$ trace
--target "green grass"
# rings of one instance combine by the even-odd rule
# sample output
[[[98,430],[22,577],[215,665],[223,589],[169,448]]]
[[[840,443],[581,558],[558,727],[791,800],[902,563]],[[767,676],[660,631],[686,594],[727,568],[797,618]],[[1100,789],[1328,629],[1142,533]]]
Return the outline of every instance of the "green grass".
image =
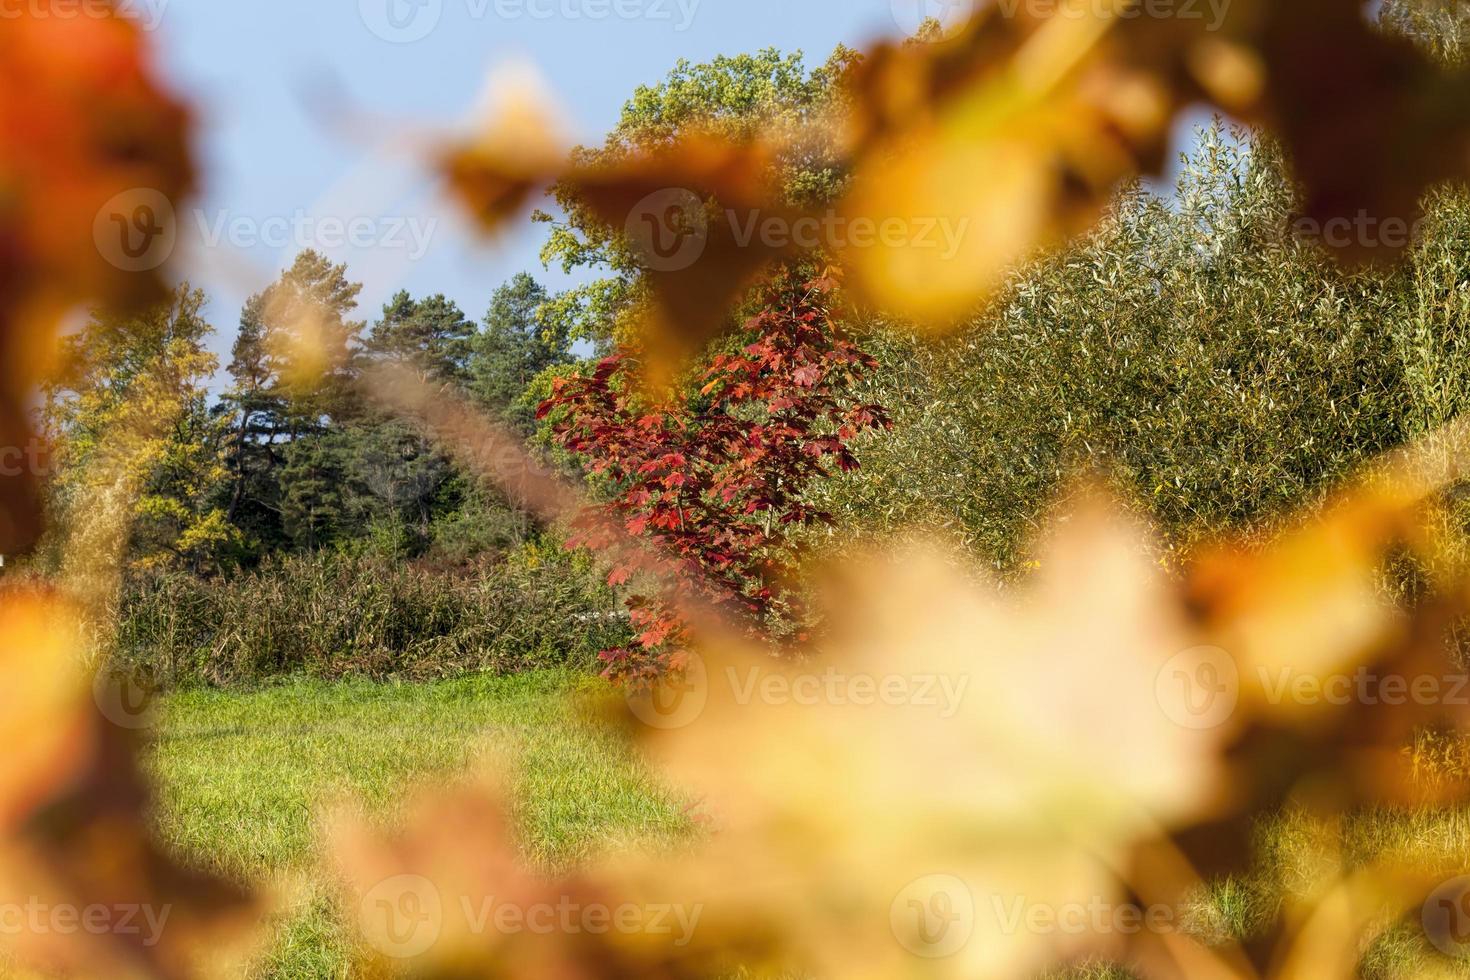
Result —
[[[317,819],[322,807],[341,800],[359,801],[373,817],[389,824],[401,818],[416,786],[464,774],[487,749],[520,759],[513,807],[525,859],[542,868],[567,867],[608,846],[658,847],[678,842],[690,829],[680,801],[658,783],[621,740],[581,719],[565,695],[596,681],[559,673],[537,673],[503,678],[479,677],[427,685],[299,682],[249,693],[208,691],[178,693],[165,701],[148,763],[159,787],[157,822],[165,840],[190,860],[243,880],[282,885],[296,896],[257,972],[261,977],[348,977],[356,953],[331,882],[320,879],[316,861]]]
[[[417,785],[440,785],[468,771],[487,750],[517,760],[512,807],[525,860],[542,869],[568,868],[609,847],[661,848],[687,841],[693,831],[677,795],[663,787],[617,735],[588,721],[572,705],[578,693],[604,693],[600,679],[547,671],[502,678],[484,676],[432,684],[387,685],[364,682],[297,682],[250,692],[195,691],[168,697],[147,762],[160,789],[156,819],[165,841],[192,861],[241,879],[277,887],[291,898],[255,971],[257,977],[321,978],[352,976],[359,956],[336,886],[324,877],[317,855],[317,816],[326,804],[357,800],[385,825],[398,822]],[[1186,929],[1208,943],[1248,938],[1260,928],[1287,894],[1308,894],[1336,854],[1350,866],[1388,857],[1415,866],[1456,870],[1470,851],[1470,813],[1448,809],[1411,813],[1376,811],[1358,814],[1333,829],[1291,811],[1264,821],[1260,827],[1255,874],[1213,882],[1185,914]],[[1369,980],[1408,980],[1422,975],[1470,977],[1470,967],[1440,958],[1412,923],[1390,924],[1365,950],[1360,973]],[[1055,980],[1125,980],[1131,975],[1120,968],[1098,964],[1052,975]]]

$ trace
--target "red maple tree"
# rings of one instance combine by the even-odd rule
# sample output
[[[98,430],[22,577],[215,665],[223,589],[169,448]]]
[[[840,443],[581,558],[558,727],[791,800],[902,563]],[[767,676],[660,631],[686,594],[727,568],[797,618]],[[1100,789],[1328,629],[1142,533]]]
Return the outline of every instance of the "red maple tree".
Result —
[[[836,283],[829,275],[810,280],[789,269],[773,277],[760,310],[744,324],[744,347],[712,357],[698,391],[659,405],[650,403],[638,384],[639,351],[626,346],[598,363],[590,375],[559,379],[538,413],[544,418],[555,412],[554,437],[607,484],[612,497],[580,515],[568,546],[612,551],[618,557],[608,582],[620,586],[634,577],[658,585],[626,598],[637,638],[627,646],[602,652],[610,679],[638,685],[682,666],[690,637],[689,608],[713,609],[754,637],[783,647],[804,642],[808,615],[790,581],[798,550],[787,533],[792,526],[832,520],[803,499],[812,481],[859,466],[848,445],[864,430],[888,428],[891,421],[882,406],[858,403],[852,396],[858,382],[877,362],[841,332],[830,310]],[[630,535],[649,544],[643,558],[633,560],[621,546]]]

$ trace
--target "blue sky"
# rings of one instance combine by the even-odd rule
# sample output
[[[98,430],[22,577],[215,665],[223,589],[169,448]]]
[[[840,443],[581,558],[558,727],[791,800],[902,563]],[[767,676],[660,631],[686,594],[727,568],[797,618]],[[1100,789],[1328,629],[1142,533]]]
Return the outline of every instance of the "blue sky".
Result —
[[[680,57],[696,61],[773,46],[806,52],[809,64],[819,63],[839,43],[859,45],[881,36],[899,36],[922,0],[253,0],[123,0],[147,24],[168,78],[197,108],[204,184],[199,198],[178,208],[180,239],[174,270],[208,291],[219,351],[228,351],[244,297],[266,285],[304,243],[315,244],[364,282],[360,315],[372,320],[387,297],[401,287],[417,294],[444,292],[478,320],[494,288],[519,270],[541,273],[537,256],[543,231],[526,221],[491,244],[463,224],[418,159],[429,138],[466,124],[481,100],[487,76],[498,64],[534,63],[565,110],[572,138],[586,143],[600,140],[637,84],[657,82]],[[542,277],[553,287],[565,283],[555,271]]]

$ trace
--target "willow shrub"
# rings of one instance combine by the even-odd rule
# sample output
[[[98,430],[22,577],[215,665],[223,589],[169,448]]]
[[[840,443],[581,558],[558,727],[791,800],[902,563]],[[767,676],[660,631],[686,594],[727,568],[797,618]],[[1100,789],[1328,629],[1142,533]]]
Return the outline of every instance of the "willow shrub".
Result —
[[[1260,533],[1317,501],[1355,466],[1460,413],[1470,402],[1470,209],[1462,192],[1439,192],[1409,263],[1395,272],[1348,271],[1335,266],[1311,240],[1291,232],[1291,188],[1273,150],[1217,126],[1203,133],[1181,167],[1173,196],[1135,188],[1120,197],[1108,221],[1086,240],[1021,270],[998,299],[955,337],[927,344],[879,328],[875,353],[885,366],[862,397],[883,403],[894,413],[895,431],[858,447],[863,470],[821,488],[821,501],[851,533],[899,531],[915,527],[946,530],[1005,572],[1024,565],[1024,543],[1070,480],[1088,471],[1111,482],[1179,548],[1221,531]]]
[[[535,668],[593,665],[599,650],[626,642],[629,631],[601,577],[586,559],[549,546],[529,546],[482,570],[444,570],[362,555],[328,552],[269,559],[256,569],[230,578],[202,579],[186,573],[143,573],[130,579],[122,599],[116,659],[122,667],[142,670],[166,685],[254,683],[278,675],[423,679],[480,671],[503,673]]]

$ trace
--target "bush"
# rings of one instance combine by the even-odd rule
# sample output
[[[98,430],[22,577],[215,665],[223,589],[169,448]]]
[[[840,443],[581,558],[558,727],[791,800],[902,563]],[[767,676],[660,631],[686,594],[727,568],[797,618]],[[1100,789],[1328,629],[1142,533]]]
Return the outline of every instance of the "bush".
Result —
[[[267,559],[258,569],[232,578],[206,580],[178,572],[139,573],[129,578],[121,606],[116,658],[123,670],[146,671],[168,685],[253,683],[277,675],[297,674],[328,678],[356,675],[379,679],[426,679],[473,671],[507,672],[551,666],[592,666],[599,650],[627,642],[627,625],[615,612],[615,600],[588,559],[549,545],[527,545],[503,561],[477,570],[444,571],[373,556],[329,552]]]
[[[957,337],[929,344],[894,334],[873,350],[884,368],[861,397],[890,406],[895,432],[856,448],[863,469],[821,489],[817,504],[837,513],[842,523],[876,532],[898,532],[917,524],[950,532],[1005,572],[1024,566],[1023,545],[1069,479],[1092,470],[1112,482],[1180,548],[1218,532],[1263,533],[1318,500],[1353,468],[1451,413],[1426,406],[1428,377],[1457,391],[1447,400],[1461,404],[1465,376],[1439,312],[1430,331],[1416,331],[1417,303],[1437,303],[1428,286],[1405,288],[1423,269],[1390,274],[1344,271],[1289,233],[1292,191],[1273,151],[1217,127],[1203,135],[1181,172],[1172,201],[1138,187],[1120,197],[1109,220],[1087,240],[1021,270],[1002,296]],[[1470,269],[1464,252],[1426,246],[1418,255],[1434,257],[1436,286],[1461,281]]]

